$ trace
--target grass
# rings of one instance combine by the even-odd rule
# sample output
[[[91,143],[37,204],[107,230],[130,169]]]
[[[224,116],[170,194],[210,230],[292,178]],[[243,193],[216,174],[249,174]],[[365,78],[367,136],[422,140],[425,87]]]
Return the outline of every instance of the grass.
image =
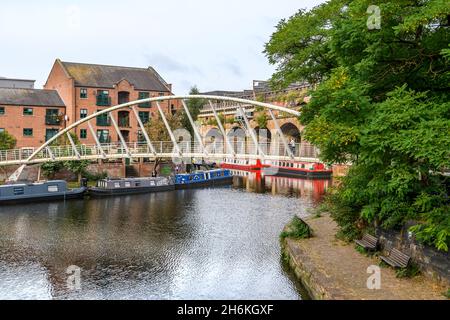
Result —
[[[74,188],[78,188],[80,187],[80,183],[77,181],[69,181],[71,182],[67,182],[67,184],[68,188],[72,189]],[[96,181],[93,181],[89,180],[88,183],[88,187],[92,187],[96,185]]]
[[[294,216],[291,221],[286,227],[284,231],[280,234],[280,238],[283,239],[287,238],[296,239],[301,239],[310,238],[312,235],[312,229],[301,219],[296,216]]]
[[[450,289],[448,289],[446,293],[445,291],[443,294],[447,299],[450,299]]]

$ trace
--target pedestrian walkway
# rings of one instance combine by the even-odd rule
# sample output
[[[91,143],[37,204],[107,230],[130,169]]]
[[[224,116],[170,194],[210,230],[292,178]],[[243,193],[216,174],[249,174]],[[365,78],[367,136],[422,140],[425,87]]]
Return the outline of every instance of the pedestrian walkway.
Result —
[[[381,267],[381,286],[379,290],[367,289],[367,279],[371,274],[367,273],[367,268],[372,265],[378,266],[380,260],[375,257],[368,257],[355,250],[354,245],[336,239],[335,235],[338,227],[328,214],[318,218],[312,217],[306,220],[314,232],[314,238],[297,240],[287,239],[284,252],[289,255],[291,267],[295,269],[297,275],[303,282],[314,298],[321,299],[379,299],[384,300],[399,299],[403,300],[410,299],[447,299],[443,294],[448,289],[439,285],[430,279],[423,276],[418,276],[410,279],[406,278],[397,278],[393,269],[388,267]]]

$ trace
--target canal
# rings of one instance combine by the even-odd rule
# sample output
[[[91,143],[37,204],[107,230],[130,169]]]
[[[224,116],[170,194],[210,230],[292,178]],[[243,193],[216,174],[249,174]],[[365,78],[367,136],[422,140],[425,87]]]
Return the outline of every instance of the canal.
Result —
[[[0,299],[300,299],[305,298],[304,292],[280,258],[279,233],[293,215],[308,215],[308,209],[317,204],[328,185],[329,180],[305,180],[242,174],[235,178],[233,187],[176,191],[163,193],[61,202],[50,202],[0,207]],[[81,289],[76,290],[67,286],[67,268],[72,265],[81,268]]]

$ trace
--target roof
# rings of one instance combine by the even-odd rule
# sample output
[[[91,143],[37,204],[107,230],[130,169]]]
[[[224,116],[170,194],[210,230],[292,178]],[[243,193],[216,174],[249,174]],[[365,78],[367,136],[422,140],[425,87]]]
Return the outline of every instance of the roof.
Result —
[[[165,82],[153,68],[141,68],[103,65],[68,62],[59,61],[69,76],[73,78],[75,82],[75,86],[80,87],[112,88],[122,80],[126,80],[138,90],[170,92],[169,88]]]
[[[0,105],[10,105],[33,106],[62,107],[66,106],[56,90],[31,89],[13,88],[0,88]]]
[[[25,79],[11,78],[4,77],[0,76],[0,80],[4,80],[17,81],[35,82],[36,80],[29,79]]]

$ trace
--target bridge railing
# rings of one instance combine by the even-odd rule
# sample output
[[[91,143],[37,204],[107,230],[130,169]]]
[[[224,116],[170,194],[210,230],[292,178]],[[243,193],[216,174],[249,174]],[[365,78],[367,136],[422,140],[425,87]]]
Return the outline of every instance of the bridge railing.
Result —
[[[202,144],[185,141],[180,141],[176,148],[171,141],[161,141],[152,143],[155,154],[147,143],[143,142],[129,142],[124,146],[120,142],[97,145],[88,145],[86,144],[76,145],[75,150],[71,145],[57,146],[51,146],[44,149],[37,153],[31,162],[39,162],[57,160],[66,160],[89,159],[109,158],[113,159],[129,157],[152,157],[203,156],[208,157],[239,156],[243,157],[251,155],[257,155],[262,158],[265,156],[282,157],[288,157],[290,153],[283,144],[274,141],[270,142],[261,142],[256,145],[250,141],[231,141],[229,145],[221,140]],[[24,149],[4,150],[0,150],[0,164],[15,163],[24,163],[34,150],[33,148],[22,148]],[[296,146],[289,146],[291,153],[297,158],[318,158],[318,149],[306,142],[294,144]]]

